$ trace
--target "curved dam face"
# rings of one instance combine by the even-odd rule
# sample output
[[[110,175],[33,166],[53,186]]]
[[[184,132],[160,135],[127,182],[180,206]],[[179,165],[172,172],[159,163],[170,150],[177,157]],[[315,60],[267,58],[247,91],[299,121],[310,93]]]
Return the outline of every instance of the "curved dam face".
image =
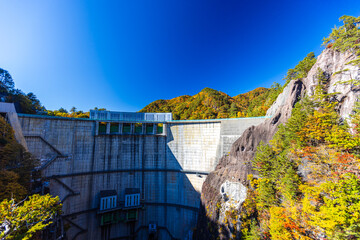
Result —
[[[247,127],[260,124],[266,118],[220,119],[210,120],[168,121],[161,119],[142,121],[132,119],[118,120],[61,118],[19,114],[20,125],[29,151],[41,160],[41,168],[44,179],[43,190],[59,196],[63,203],[63,222],[70,227],[66,232],[67,239],[148,239],[150,235],[155,239],[191,239],[193,230],[196,224],[200,201],[200,191],[208,173],[214,169],[221,156],[229,152],[232,144]]]

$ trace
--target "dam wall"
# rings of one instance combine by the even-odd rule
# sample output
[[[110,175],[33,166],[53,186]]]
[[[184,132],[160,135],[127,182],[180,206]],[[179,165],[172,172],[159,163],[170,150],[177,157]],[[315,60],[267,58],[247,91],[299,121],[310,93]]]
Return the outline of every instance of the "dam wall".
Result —
[[[260,124],[265,118],[226,119],[175,121],[129,121],[115,121],[105,120],[64,118],[19,114],[19,120],[29,151],[41,161],[40,169],[44,178],[43,190],[59,196],[63,203],[63,219],[70,227],[66,234],[68,239],[148,239],[149,234],[153,234],[159,239],[191,239],[193,230],[196,224],[200,201],[200,191],[208,173],[214,169],[221,156],[229,152],[232,144],[247,127]],[[111,192],[116,195],[116,202],[113,208],[108,210],[101,209],[102,196]],[[127,207],[126,199],[130,190],[140,194],[139,204],[134,207]],[[157,226],[154,234],[148,226],[152,224]]]

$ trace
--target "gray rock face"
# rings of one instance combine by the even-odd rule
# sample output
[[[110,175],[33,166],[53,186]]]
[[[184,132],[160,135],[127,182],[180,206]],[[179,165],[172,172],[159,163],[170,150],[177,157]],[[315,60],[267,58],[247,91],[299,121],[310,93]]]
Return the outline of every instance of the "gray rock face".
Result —
[[[247,188],[242,184],[238,182],[234,182],[226,181],[222,184],[220,188],[220,193],[222,196],[223,200],[227,203],[232,204],[236,207],[238,208],[242,202],[243,203],[245,201],[247,192]]]
[[[251,161],[254,156],[257,146],[261,142],[259,141],[268,142],[273,137],[279,124],[286,122],[291,115],[291,111],[296,102],[299,100],[304,93],[305,88],[301,80],[291,81],[284,91],[287,95],[279,95],[278,99],[280,103],[274,115],[258,126],[253,126],[247,129],[237,141],[232,146],[230,154],[221,158],[221,159],[215,170],[207,178],[203,185],[201,200],[203,204],[207,207],[207,211],[217,214],[210,214],[213,221],[217,221],[222,215],[216,207],[217,202],[226,204],[220,193],[221,191],[221,186],[228,181],[233,183],[238,182],[247,187],[247,178],[248,174],[257,174],[252,170]],[[279,98],[285,98],[283,100]],[[226,206],[222,206],[223,209]]]
[[[350,52],[343,53],[330,49],[326,49],[318,56],[317,61],[309,72],[307,77],[302,80],[307,90],[307,94],[310,96],[314,94],[314,90],[317,83],[316,75],[317,73],[317,69],[319,68],[323,70],[329,78],[329,84],[328,93],[338,93],[335,97],[337,101],[341,103],[340,105],[339,114],[345,119],[349,118],[349,116],[353,110],[354,104],[357,100],[359,96],[360,92],[360,88],[349,84],[339,84],[340,81],[348,81],[352,79],[356,80],[360,80],[360,68],[351,64],[346,64],[351,61],[356,59],[356,56]],[[334,74],[340,71],[343,71],[342,73]],[[343,70],[349,69],[346,71]]]
[[[307,78],[291,81],[279,96],[275,102],[267,112],[267,116],[272,116],[261,124],[255,127],[253,126],[247,129],[237,141],[233,144],[230,154],[221,158],[215,170],[207,178],[203,185],[201,200],[205,210],[208,213],[218,213],[216,214],[208,214],[208,221],[217,222],[221,214],[218,212],[216,205],[224,202],[220,193],[221,187],[226,181],[239,182],[247,187],[247,177],[250,173],[256,175],[256,173],[252,168],[251,162],[254,157],[256,149],[260,141],[267,143],[271,140],[278,128],[279,124],[285,123],[290,117],[294,105],[306,94],[310,96],[314,94],[315,87],[317,83],[317,69],[321,68],[328,77],[328,93],[332,93],[339,92],[334,96],[334,100],[340,101],[339,108],[339,113],[344,119],[348,118],[352,111],[354,104],[357,100],[360,93],[359,88],[350,85],[338,84],[339,81],[346,81],[352,79],[360,79],[360,67],[346,64],[357,57],[350,53],[341,53],[326,48],[318,58],[316,63],[309,72]],[[199,217],[199,230],[207,227],[200,225],[206,222],[204,219],[204,212]],[[349,70],[339,74],[333,74],[344,69]]]
[[[289,84],[288,86],[284,88],[282,93],[280,93],[276,100],[268,110],[267,109],[266,117],[270,117],[274,116],[279,108],[286,104],[287,98],[290,94],[290,89]]]

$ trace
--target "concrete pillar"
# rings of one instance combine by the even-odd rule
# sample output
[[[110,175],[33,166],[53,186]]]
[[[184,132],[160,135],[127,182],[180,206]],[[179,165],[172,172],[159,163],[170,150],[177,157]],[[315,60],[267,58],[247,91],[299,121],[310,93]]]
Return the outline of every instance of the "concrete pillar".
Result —
[[[95,135],[96,137],[99,133],[99,123],[100,122],[96,121],[95,126]]]
[[[122,134],[122,132],[123,124],[121,123],[119,123],[119,129],[118,133],[121,134]]]
[[[134,123],[130,123],[130,134],[134,134],[134,130],[135,124]]]
[[[152,134],[156,134],[157,132],[157,124],[153,124],[153,130]]]
[[[106,123],[106,134],[110,134],[110,123]]]
[[[163,131],[162,135],[167,135],[167,124],[163,123]]]
[[[142,134],[141,132],[142,135],[146,134],[146,124],[144,123],[142,123]]]

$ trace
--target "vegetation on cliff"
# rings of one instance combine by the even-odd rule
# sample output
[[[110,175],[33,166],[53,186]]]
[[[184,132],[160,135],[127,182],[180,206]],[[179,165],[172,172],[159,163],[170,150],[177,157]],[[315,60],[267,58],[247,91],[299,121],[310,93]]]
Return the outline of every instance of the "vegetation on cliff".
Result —
[[[338,19],[343,22],[343,25],[339,27],[335,27],[332,31],[328,37],[323,39],[323,45],[326,45],[327,48],[332,48],[341,52],[350,51],[360,57],[360,33],[359,29],[360,25],[360,17],[346,16],[346,15]]]
[[[139,111],[141,112],[172,112],[174,120],[201,119],[230,118],[241,117],[249,117],[264,116],[267,110],[275,100],[278,95],[282,90],[280,84],[275,83],[270,89],[264,88],[258,88],[249,92],[232,97],[222,92],[210,88],[206,88],[194,96],[182,96],[168,100],[158,100],[151,103]]]
[[[256,227],[262,234],[262,238],[271,237],[271,239],[316,239],[320,235],[325,235],[333,239],[341,239],[354,237],[358,238],[360,222],[358,218],[360,211],[360,178],[360,144],[359,125],[355,124],[354,133],[350,133],[350,128],[346,123],[342,122],[335,110],[336,102],[331,102],[328,94],[322,94],[322,88],[318,88],[317,92],[312,99],[305,99],[294,108],[293,114],[286,125],[280,127],[269,145],[261,144],[258,148],[253,165],[259,173],[259,179],[251,179],[251,188],[249,196],[244,205],[243,218],[243,232],[246,237],[254,238],[248,233],[253,232],[250,225],[251,221],[256,221]],[[359,109],[356,109],[356,113],[353,117],[353,124],[359,117]],[[257,212],[258,218],[248,218],[252,212]],[[323,86],[320,82],[318,86]]]
[[[360,104],[356,103],[353,113],[349,121],[340,118],[337,111],[339,102],[333,96],[337,93],[327,94],[328,76],[319,68],[316,75],[317,83],[314,95],[303,99],[294,107],[291,117],[285,125],[280,126],[272,141],[268,144],[259,144],[252,166],[258,171],[258,177],[249,176],[250,186],[247,198],[242,207],[241,217],[242,227],[242,239],[360,239],[360,120]],[[340,19],[344,22],[344,26],[335,29],[325,41],[326,47],[341,51],[352,51],[359,56],[360,31],[357,25],[360,21],[360,18],[345,16]],[[359,80],[351,80],[356,81],[355,86],[359,85]]]
[[[312,52],[311,52],[301,61],[292,69],[289,69],[286,76],[285,77],[286,82],[284,86],[284,87],[292,80],[298,79],[301,78],[305,78],[312,67],[316,62],[315,54]]]

